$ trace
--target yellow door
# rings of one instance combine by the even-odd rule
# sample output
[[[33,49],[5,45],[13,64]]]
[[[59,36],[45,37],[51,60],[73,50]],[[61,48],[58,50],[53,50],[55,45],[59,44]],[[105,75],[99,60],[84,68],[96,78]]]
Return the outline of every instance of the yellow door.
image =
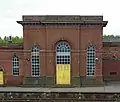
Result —
[[[3,85],[4,83],[3,75],[3,71],[0,71],[0,85]]]
[[[56,69],[56,83],[59,84],[70,84],[70,64],[57,64]]]

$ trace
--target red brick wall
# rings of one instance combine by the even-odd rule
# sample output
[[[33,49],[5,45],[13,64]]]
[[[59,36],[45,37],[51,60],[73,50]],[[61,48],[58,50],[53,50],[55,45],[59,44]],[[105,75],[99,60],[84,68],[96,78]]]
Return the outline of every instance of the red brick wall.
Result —
[[[87,58],[87,47],[92,44],[93,45],[95,45],[96,51],[96,57],[100,59],[101,57],[102,59],[101,49],[102,51],[102,28],[100,27],[93,27],[89,28],[82,28],[81,31],[81,36],[80,40],[81,38],[80,47],[81,51],[85,52],[83,53],[81,53],[81,58],[80,56],[81,61],[80,59],[81,62],[80,67],[82,70],[81,69],[81,74],[84,76],[86,72]],[[102,61],[100,60],[98,61],[96,61],[96,69],[95,73],[96,71],[96,76],[101,76],[102,74]]]
[[[120,62],[119,57],[120,59],[120,52],[119,54],[120,48],[120,47],[104,47],[103,50],[104,54],[103,52],[103,58],[106,60],[103,60],[103,74],[105,78],[109,78],[110,79],[111,77],[111,80],[113,76],[114,78],[114,80],[120,79]],[[110,72],[117,72],[117,74],[115,75],[110,75]]]
[[[46,63],[45,65],[46,60],[45,57],[46,59],[45,55],[46,57],[45,52],[45,46],[46,48],[45,44],[46,44],[45,40],[46,42],[45,37],[46,39],[45,35],[46,37],[45,33],[45,29],[43,28],[38,28],[40,27],[34,28],[36,27],[32,28],[26,27],[23,29],[24,44],[24,50],[27,52],[25,53],[24,54],[25,59],[31,59],[31,50],[32,46],[37,45],[35,44],[40,45],[40,51],[41,49],[40,56],[40,62],[41,66],[40,64],[41,70],[41,76],[42,76],[46,75],[45,71],[45,67]],[[29,61],[26,60],[24,64],[24,70],[25,68],[24,72],[26,76],[31,76],[31,60]]]
[[[10,84],[15,85],[13,84],[18,84],[22,83],[22,79],[21,79],[24,74],[23,71],[23,59],[24,61],[23,55],[23,51],[21,50],[9,49],[11,50],[7,49],[0,49],[0,66],[3,70],[4,72],[4,78],[5,84]],[[13,76],[12,73],[12,58],[14,55],[15,54],[19,57],[20,61],[20,74],[17,78],[17,76]]]
[[[99,58],[103,57],[102,56],[101,52],[100,54],[102,47],[102,31],[101,27],[81,27],[83,28],[75,27],[65,27],[61,28],[57,27],[47,27],[41,28],[37,26],[38,27],[29,27],[25,26],[24,29],[24,49],[27,50],[31,50],[31,47],[36,44],[40,45],[41,52],[40,55],[41,71],[41,75],[54,76],[55,76],[55,46],[57,42],[61,40],[65,40],[69,42],[71,46],[71,62],[72,76],[85,76],[86,74],[86,68],[87,60],[86,56],[87,52],[87,47],[91,44],[95,45],[96,47],[96,56]],[[102,76],[102,61],[98,61],[97,63],[96,61],[96,76]],[[27,73],[24,75],[30,75],[31,69],[30,62],[29,60],[28,64],[25,64],[25,69],[27,69],[28,70],[24,72]],[[32,56],[24,54],[26,55],[24,56],[29,58]]]
[[[22,77],[25,76],[31,76],[31,50],[32,46],[37,44],[40,45],[40,58],[41,76],[54,76],[56,75],[56,71],[55,54],[55,47],[57,42],[61,40],[65,40],[68,41],[71,46],[71,71],[72,76],[86,76],[87,54],[87,47],[91,44],[95,45],[96,47],[96,57],[101,58],[102,54],[99,52],[101,52],[102,44],[102,31],[101,27],[94,27],[90,28],[86,27],[82,28],[74,27],[67,28],[69,27],[59,28],[45,28],[35,27],[31,28],[27,27],[24,27],[23,33],[24,41],[24,54],[22,48],[21,50],[11,49],[0,49],[0,65],[3,69],[4,67],[5,77],[5,83],[8,84],[21,84],[22,82]],[[14,76],[12,76],[12,58],[15,53],[20,59],[20,76],[16,77]],[[102,61],[97,61],[96,64],[96,76],[102,76]]]

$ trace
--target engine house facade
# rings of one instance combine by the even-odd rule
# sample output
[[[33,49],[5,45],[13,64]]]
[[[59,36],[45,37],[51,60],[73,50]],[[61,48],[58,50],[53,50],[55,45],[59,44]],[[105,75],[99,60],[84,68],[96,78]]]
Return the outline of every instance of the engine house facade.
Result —
[[[45,86],[73,86],[90,86],[103,85],[106,80],[120,80],[119,76],[120,72],[119,67],[119,56],[120,56],[119,52],[120,48],[119,46],[119,42],[108,42],[110,41],[104,42],[103,39],[103,27],[107,26],[107,21],[103,21],[103,16],[79,16],[73,15],[75,16],[67,15],[50,15],[44,16],[42,15],[38,16],[29,16],[23,16],[22,21],[16,21],[23,26],[23,37],[24,43],[20,44],[14,44],[0,45],[0,67],[1,77],[0,81],[1,85],[28,85],[44,87]]]

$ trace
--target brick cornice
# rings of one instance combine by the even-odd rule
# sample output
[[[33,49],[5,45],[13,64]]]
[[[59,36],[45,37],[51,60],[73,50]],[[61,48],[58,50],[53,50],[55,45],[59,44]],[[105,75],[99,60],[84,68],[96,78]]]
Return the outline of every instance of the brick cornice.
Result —
[[[61,27],[70,26],[68,27],[72,26],[70,27],[83,26],[92,26],[90,25],[99,26],[97,25],[105,27],[107,25],[107,21],[103,21],[103,16],[88,16],[72,15],[38,15],[40,16],[34,15],[26,15],[28,16],[23,16],[23,21],[17,21],[17,23],[24,25],[30,26],[34,25],[32,26],[38,26],[38,25],[42,26],[46,26],[45,25],[50,27],[53,26],[51,27],[55,26],[53,27],[59,26]]]
[[[45,26],[50,27],[61,26],[65,27],[65,26],[70,27],[73,26],[71,27],[76,27],[83,26],[81,27],[88,26],[100,26],[105,27],[106,26],[108,22],[106,21],[87,21],[73,22],[47,22],[33,21],[18,21],[16,22],[24,26],[28,25],[26,26],[43,26],[44,27]]]

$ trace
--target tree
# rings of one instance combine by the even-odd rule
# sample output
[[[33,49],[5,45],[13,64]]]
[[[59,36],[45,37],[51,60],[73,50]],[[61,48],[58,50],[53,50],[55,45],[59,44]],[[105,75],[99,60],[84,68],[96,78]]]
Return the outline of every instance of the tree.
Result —
[[[23,43],[23,38],[18,36],[12,37],[11,38],[11,42],[9,41],[9,37],[6,36],[3,38],[0,37],[0,44],[12,44],[10,43],[14,44],[18,44]]]
[[[120,38],[120,36],[116,35],[118,36],[112,35],[103,35],[103,38]]]

